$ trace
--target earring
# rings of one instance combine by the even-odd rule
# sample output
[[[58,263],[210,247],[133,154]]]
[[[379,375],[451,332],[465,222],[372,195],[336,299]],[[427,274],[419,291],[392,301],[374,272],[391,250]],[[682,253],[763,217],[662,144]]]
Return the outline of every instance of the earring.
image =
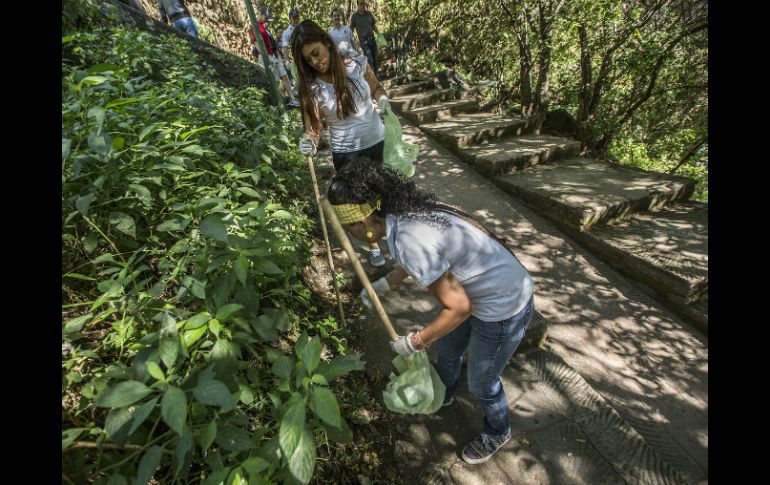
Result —
[[[373,233],[371,231],[367,231],[366,235],[368,239],[373,237]]]

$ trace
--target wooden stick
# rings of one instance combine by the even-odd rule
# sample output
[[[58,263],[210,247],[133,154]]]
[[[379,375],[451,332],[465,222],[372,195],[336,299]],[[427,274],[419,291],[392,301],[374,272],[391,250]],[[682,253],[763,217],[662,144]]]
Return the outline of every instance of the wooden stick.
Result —
[[[388,332],[392,341],[396,341],[399,337],[394,328],[369,280],[356,252],[353,247],[328,200],[325,197],[321,199],[321,204],[334,231],[348,255],[359,278],[367,292],[371,301]]]
[[[329,240],[323,210],[321,206],[321,200],[311,153],[307,158],[309,168],[312,180],[313,187],[318,208],[321,226],[325,242],[328,261],[332,274],[333,283],[341,319],[343,327],[346,327],[346,321],[338,287],[337,276],[335,269]]]

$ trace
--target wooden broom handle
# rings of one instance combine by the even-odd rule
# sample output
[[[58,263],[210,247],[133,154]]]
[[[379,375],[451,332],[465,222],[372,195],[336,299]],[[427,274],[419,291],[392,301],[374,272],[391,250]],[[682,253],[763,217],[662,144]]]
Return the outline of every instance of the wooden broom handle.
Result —
[[[335,269],[329,240],[323,212],[321,205],[321,198],[318,186],[312,158],[312,155],[308,155],[307,158],[309,169],[311,176],[316,200],[318,207],[320,221],[325,243],[328,262],[332,275],[333,284],[343,327],[347,326],[342,303],[339,292]]]
[[[358,258],[358,256],[339,221],[333,208],[326,198],[322,196],[321,204],[326,215],[335,233],[349,257],[360,280],[367,292],[371,301],[390,336],[392,341],[396,341],[399,337],[394,328],[382,305],[378,296],[372,286],[361,263]]]

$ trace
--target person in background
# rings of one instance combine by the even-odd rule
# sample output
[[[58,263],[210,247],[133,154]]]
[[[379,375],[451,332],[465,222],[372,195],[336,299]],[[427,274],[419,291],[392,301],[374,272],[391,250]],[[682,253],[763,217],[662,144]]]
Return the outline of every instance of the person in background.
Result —
[[[409,276],[422,288],[427,288],[441,304],[441,309],[430,322],[418,331],[401,336],[390,344],[393,351],[405,357],[434,343],[437,349],[436,370],[445,386],[444,406],[452,405],[459,381],[464,351],[468,354],[467,377],[468,388],[483,409],[483,432],[464,447],[461,456],[466,463],[475,464],[485,462],[511,439],[508,401],[500,376],[522,340],[534,314],[533,281],[527,270],[497,236],[467,214],[454,207],[438,202],[435,195],[418,191],[414,184],[389,167],[360,159],[358,164],[348,164],[330,180],[327,197],[343,227],[355,237],[367,241],[376,241],[385,236],[391,255],[399,264],[393,271],[371,284],[380,296]],[[365,289],[361,295],[364,305],[372,305],[364,297]]]
[[[294,83],[296,83],[291,72],[291,64],[295,61],[291,58],[290,45],[290,41],[291,35],[296,27],[299,23],[300,13],[297,8],[292,8],[289,12],[290,24],[283,32],[281,39],[281,50],[288,74],[290,80]],[[293,87],[294,93],[296,96],[296,87]]]
[[[144,7],[140,1],[138,0],[119,0],[120,2],[145,14],[146,15],[147,13]]]
[[[335,8],[331,11],[332,25],[328,32],[330,36],[334,41],[340,53],[344,53],[352,49],[362,54],[360,47],[354,44],[352,31],[349,26],[341,24],[342,14],[341,9]]]
[[[277,55],[277,45],[275,39],[269,32],[266,27],[266,23],[273,18],[268,6],[261,6],[257,14],[257,18],[259,29],[271,63],[271,68],[276,76],[280,81],[289,99],[288,105],[292,107],[298,107],[299,103],[293,93],[288,78],[286,70],[282,62]],[[250,33],[253,42],[256,43],[256,37],[252,27]],[[262,59],[257,48],[255,54],[261,65]]]
[[[358,5],[358,10],[351,15],[350,28],[355,30],[358,38],[359,43],[371,66],[374,74],[377,75],[378,69],[378,53],[377,46],[374,35],[380,31],[376,27],[374,15],[368,11],[368,3],[364,0],[359,0]]]
[[[373,159],[376,163],[383,164],[384,124],[374,108],[373,99],[384,113],[391,109],[386,92],[375,76],[365,57],[350,50],[343,58],[329,34],[313,21],[306,19],[297,26],[291,37],[291,50],[297,66],[298,77],[297,82],[303,118],[304,134],[299,143],[299,150],[304,155],[311,155],[315,152],[322,127],[321,117],[325,118],[329,131],[333,165],[337,171],[348,165],[355,165],[361,157]],[[375,239],[368,239],[370,254],[369,262],[374,266],[382,266],[386,262]]]
[[[185,0],[158,0],[158,5],[161,19],[166,25],[170,21],[172,26],[184,32],[193,37],[198,37],[198,33],[192,18],[185,4]]]

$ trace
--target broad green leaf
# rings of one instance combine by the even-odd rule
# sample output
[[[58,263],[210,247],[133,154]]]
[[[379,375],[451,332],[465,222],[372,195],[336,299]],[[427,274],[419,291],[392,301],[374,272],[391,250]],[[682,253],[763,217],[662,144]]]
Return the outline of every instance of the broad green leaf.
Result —
[[[311,379],[312,382],[325,386],[328,386],[328,382],[324,376],[320,374],[314,374]]]
[[[136,225],[134,219],[130,216],[122,212],[109,212],[109,222],[116,227],[116,229],[124,233],[129,235],[135,239],[136,237]]]
[[[184,465],[186,455],[192,450],[194,445],[192,433],[189,427],[185,427],[177,440],[176,447],[174,452],[176,465],[175,472],[178,473]]]
[[[279,336],[270,317],[266,315],[261,315],[250,322],[252,327],[259,335],[262,340],[267,341],[273,341],[278,340]]]
[[[305,429],[305,400],[299,399],[288,407],[280,422],[279,433],[279,441],[281,449],[286,457],[291,457],[294,453],[300,441]]]
[[[120,67],[111,63],[101,63],[90,67],[85,71],[90,75],[96,74],[101,72],[110,71],[115,71]]]
[[[329,383],[336,378],[349,372],[356,370],[360,370],[364,369],[364,360],[363,362],[357,354],[349,354],[344,356],[339,356],[333,359],[330,363],[322,362],[319,365],[317,369],[317,373],[323,375]]]
[[[206,334],[207,328],[206,326],[202,326],[194,329],[185,331],[183,336],[185,344],[188,348],[196,342]]]
[[[161,382],[166,382],[166,377],[163,371],[160,366],[156,363],[149,360],[146,364],[147,370],[152,377]]]
[[[71,140],[69,139],[62,138],[62,160],[66,160],[70,153],[71,147]]]
[[[327,387],[315,387],[312,394],[311,401],[311,408],[318,417],[322,420],[334,427],[341,427],[341,416],[338,402],[334,394]]]
[[[264,313],[270,316],[272,320],[274,326],[277,330],[282,331],[288,331],[291,325],[292,321],[292,315],[290,311],[285,309],[275,308],[265,308]]]
[[[281,209],[276,211],[271,214],[271,217],[288,220],[293,220],[294,216],[290,213],[288,211],[284,210]]]
[[[232,467],[225,467],[217,469],[207,476],[205,480],[200,485],[225,485],[225,481]]]
[[[261,196],[258,192],[251,188],[244,186],[243,187],[239,187],[237,190],[246,195],[250,197],[258,198]]]
[[[98,132],[102,130],[105,117],[105,110],[101,107],[92,107],[87,113],[87,118],[94,118]]]
[[[86,322],[88,322],[93,316],[92,312],[73,319],[67,321],[64,327],[64,334],[74,334],[80,331]]]
[[[149,99],[145,97],[140,97],[138,98],[125,98],[110,102],[105,107],[105,109],[109,109],[115,107],[135,103],[141,101]]]
[[[124,147],[125,143],[125,138],[123,137],[117,137],[112,139],[112,148],[116,150],[120,150]]]
[[[182,140],[186,140],[189,137],[196,133],[214,128],[222,128],[222,126],[220,125],[213,125],[209,126],[203,126],[181,134],[180,137]]]
[[[234,264],[234,270],[237,277],[241,284],[245,285],[247,280],[249,267],[249,263],[248,259],[244,256],[240,255]]]
[[[138,381],[131,380],[118,383],[116,386],[109,387],[102,392],[97,398],[94,403],[94,407],[107,407],[111,408],[127,406],[140,400],[152,392],[150,388]]]
[[[131,427],[128,433],[129,436],[133,434],[139,427],[150,415],[154,409],[160,397],[161,396],[157,396],[141,406],[136,412],[132,421]]]
[[[62,450],[70,446],[83,432],[89,430],[86,428],[71,428],[66,430],[62,431]]]
[[[248,432],[240,428],[229,426],[223,426],[218,432],[215,441],[218,444],[225,450],[238,452],[258,448]]]
[[[301,356],[303,364],[308,373],[312,373],[318,365],[320,359],[321,345],[320,340],[318,336],[312,337],[304,348]]]
[[[204,151],[199,145],[195,144],[184,147],[181,151],[183,151],[182,152],[195,154],[198,155],[204,155]]]
[[[98,245],[99,241],[99,237],[96,233],[92,232],[87,234],[83,240],[83,245],[86,252],[90,254],[94,251]]]
[[[200,230],[203,234],[213,238],[218,241],[227,243],[227,229],[219,214],[212,214],[203,219],[199,226]]]
[[[159,348],[161,359],[168,370],[175,364],[178,354],[179,348],[179,338],[176,326],[176,321],[170,313],[165,312],[162,319],[160,335],[160,346]]]
[[[128,432],[130,428],[130,423],[134,415],[135,410],[130,406],[125,407],[115,408],[110,411],[105,419],[105,424],[104,429],[109,439],[116,443],[121,445],[124,444],[128,436]]]
[[[202,450],[205,451],[209,448],[214,441],[217,434],[217,425],[216,420],[213,420],[200,429],[200,445]]]
[[[209,380],[199,384],[192,392],[196,400],[203,404],[213,406],[219,406],[221,412],[226,412],[233,408],[236,403],[236,401],[222,381],[214,380]]]
[[[289,464],[289,469],[294,478],[304,484],[308,483],[312,477],[315,464],[316,451],[315,450],[315,444],[312,433],[308,427],[303,427],[300,438],[294,451],[288,458]]]
[[[110,153],[112,149],[112,142],[109,133],[105,132],[99,134],[95,133],[91,133],[88,137],[88,145],[91,150],[102,155],[106,155]]]
[[[243,471],[239,466],[232,471],[229,476],[227,481],[227,485],[249,485],[243,475]]]
[[[290,377],[294,362],[292,358],[288,356],[281,356],[274,362],[271,371],[277,376],[286,379]]]
[[[194,329],[203,326],[208,322],[211,317],[210,312],[204,311],[193,316],[187,319],[187,323],[185,324],[185,328],[189,330],[190,329]]]
[[[225,321],[229,319],[234,313],[245,307],[241,304],[233,303],[228,303],[217,309],[217,312],[215,318],[221,321]]]
[[[149,205],[152,204],[152,194],[148,188],[143,185],[139,184],[129,184],[128,189],[136,194],[139,199],[144,203]]]
[[[212,319],[208,321],[208,328],[218,339],[222,326],[218,319]]]
[[[75,205],[77,209],[83,216],[87,216],[91,202],[92,202],[96,195],[95,193],[92,192],[80,197],[76,200]]]
[[[241,465],[246,471],[250,476],[255,475],[267,469],[269,465],[267,461],[260,457],[256,456],[252,456],[245,460]]]
[[[175,231],[184,229],[187,225],[185,220],[177,217],[174,217],[165,221],[156,227],[156,230],[162,232]]]
[[[163,450],[160,446],[154,445],[143,455],[138,465],[137,474],[132,483],[132,485],[145,485],[152,477],[155,471],[160,464]]]
[[[260,258],[256,260],[254,266],[255,270],[261,273],[266,274],[283,274],[283,270],[273,262],[267,259]]]
[[[185,428],[187,417],[187,400],[184,391],[174,386],[169,386],[165,392],[161,404],[161,415],[164,421],[172,430],[181,435]]]

